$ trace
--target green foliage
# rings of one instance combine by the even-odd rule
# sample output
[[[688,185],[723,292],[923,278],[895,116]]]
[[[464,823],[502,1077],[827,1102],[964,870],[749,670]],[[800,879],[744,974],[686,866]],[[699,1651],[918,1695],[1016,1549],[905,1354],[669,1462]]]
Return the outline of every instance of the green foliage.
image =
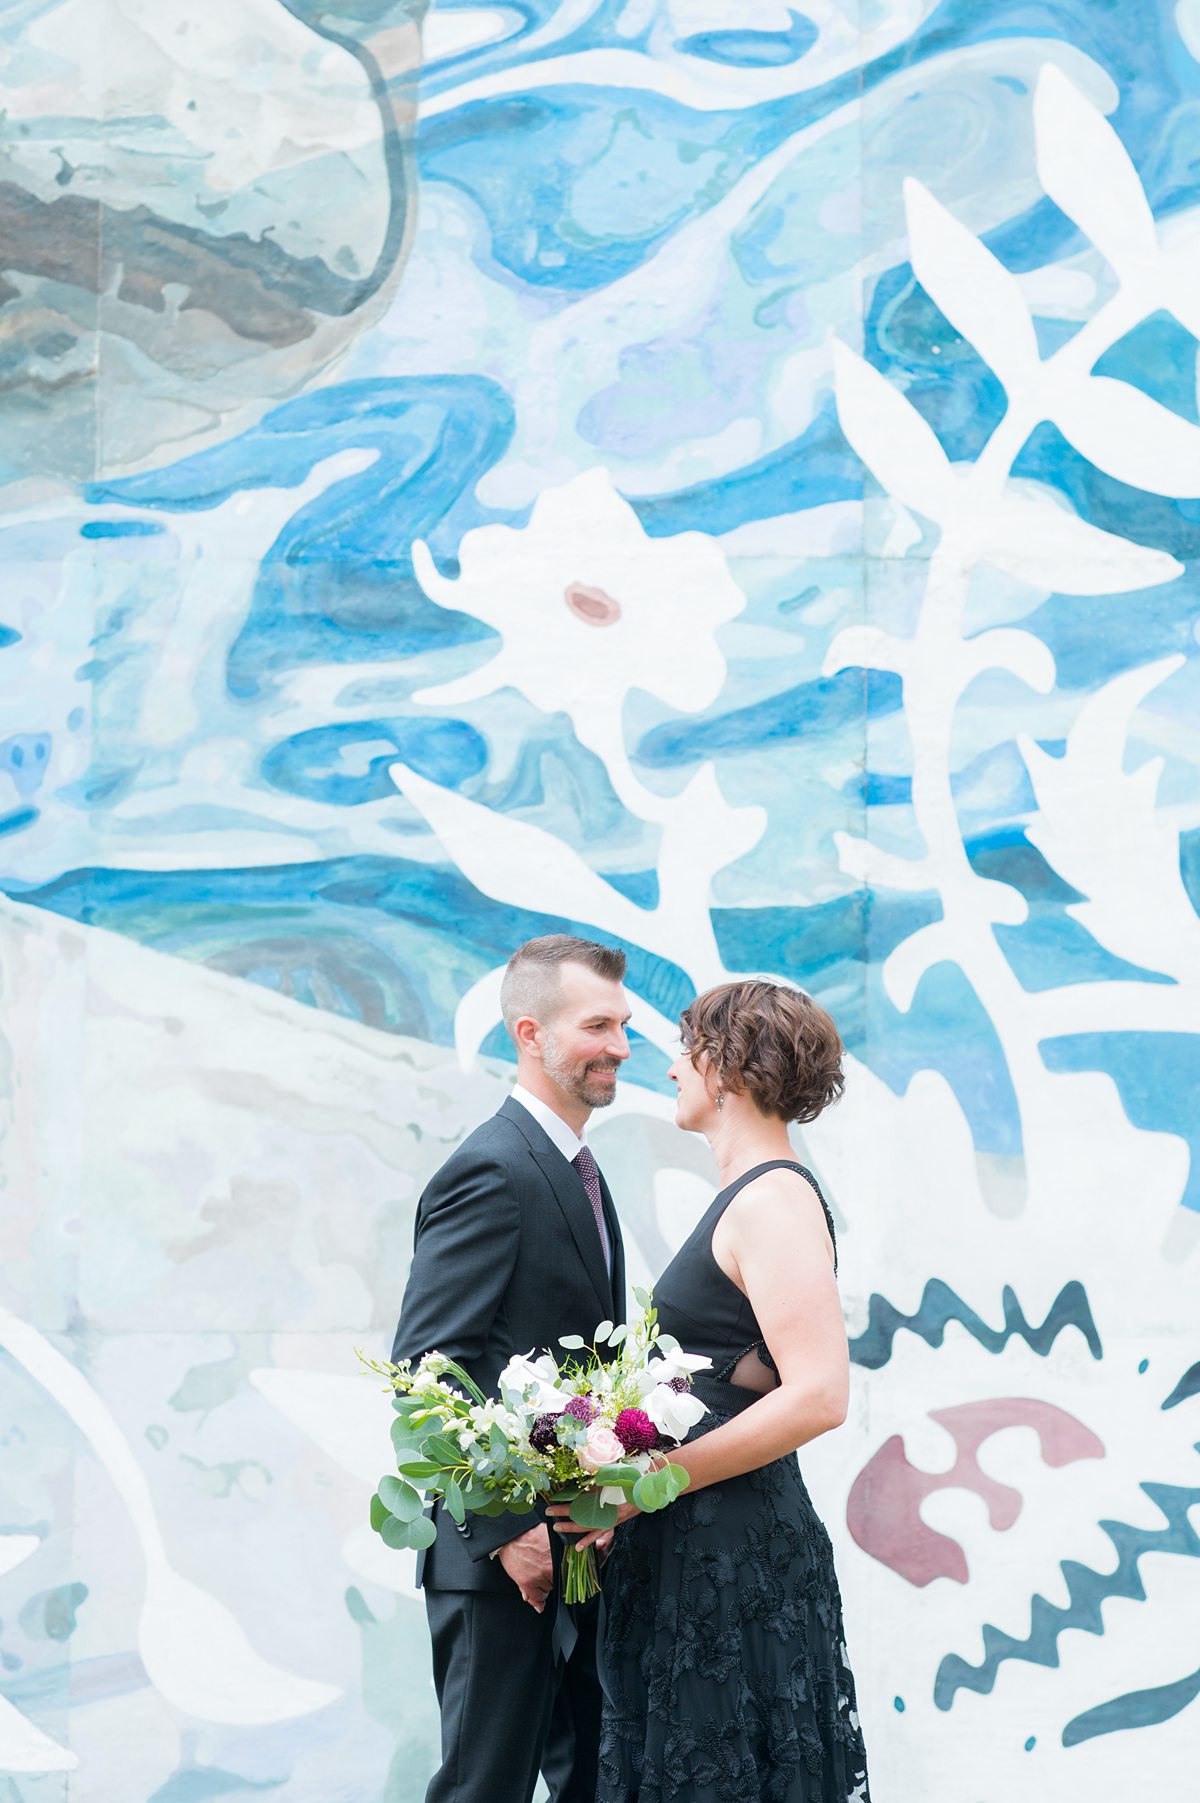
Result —
[[[397,1477],[386,1476],[380,1480],[377,1493],[379,1499],[390,1515],[405,1522],[412,1521],[424,1511],[424,1498],[411,1484]]]
[[[381,1537],[392,1550],[421,1549],[432,1545],[436,1537],[436,1528],[433,1522],[423,1515],[407,1523],[390,1516],[381,1529]]]
[[[404,1419],[398,1419],[391,1424],[390,1435],[393,1447],[398,1458],[405,1453],[419,1453],[425,1435],[423,1430],[414,1426]]]
[[[380,1533],[385,1522],[391,1518],[390,1513],[376,1492],[370,1499],[370,1524],[375,1533]]]
[[[590,1489],[582,1492],[573,1503],[570,1510],[570,1519],[577,1524],[589,1529],[604,1529],[615,1526],[618,1519],[618,1510],[616,1505],[602,1503],[599,1489]]]
[[[570,1350],[582,1349],[587,1345],[581,1335],[574,1334],[560,1337],[559,1344],[564,1348]]]
[[[599,1468],[594,1475],[597,1485],[629,1487],[636,1483],[641,1474],[637,1466],[630,1464],[614,1464]]]
[[[457,1441],[442,1433],[434,1433],[425,1438],[422,1449],[425,1458],[444,1468],[455,1468],[463,1462],[462,1448]]]
[[[429,1479],[438,1477],[443,1467],[430,1461],[408,1456],[397,1465],[401,1475],[411,1483],[422,1485]]]
[[[688,1473],[681,1467],[669,1463],[656,1471],[646,1472],[633,1487],[633,1502],[645,1513],[655,1512],[668,1506],[687,1488],[690,1481]]]

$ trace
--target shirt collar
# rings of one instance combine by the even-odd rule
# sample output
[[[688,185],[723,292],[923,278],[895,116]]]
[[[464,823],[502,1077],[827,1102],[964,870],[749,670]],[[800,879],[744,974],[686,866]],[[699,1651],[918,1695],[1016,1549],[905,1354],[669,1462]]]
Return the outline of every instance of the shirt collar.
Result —
[[[518,1083],[511,1092],[513,1099],[526,1109],[565,1159],[572,1164],[586,1142],[583,1135],[579,1135],[551,1108]]]

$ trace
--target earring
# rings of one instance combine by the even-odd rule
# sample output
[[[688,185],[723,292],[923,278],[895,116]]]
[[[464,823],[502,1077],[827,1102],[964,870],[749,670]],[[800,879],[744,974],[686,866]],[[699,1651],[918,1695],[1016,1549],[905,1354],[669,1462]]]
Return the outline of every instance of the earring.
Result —
[[[718,1088],[716,1098],[716,1106],[719,1112],[723,1108],[724,1094],[723,1089]]]

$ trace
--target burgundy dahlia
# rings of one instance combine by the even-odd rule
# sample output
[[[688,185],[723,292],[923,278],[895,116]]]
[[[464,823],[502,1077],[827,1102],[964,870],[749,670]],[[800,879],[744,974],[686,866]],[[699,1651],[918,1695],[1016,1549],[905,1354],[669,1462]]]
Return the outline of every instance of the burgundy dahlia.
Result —
[[[632,1455],[653,1450],[658,1442],[658,1430],[645,1412],[638,1408],[626,1408],[619,1413],[614,1424],[614,1431],[626,1453]]]
[[[574,1396],[566,1406],[565,1413],[572,1416],[586,1426],[594,1420],[599,1411],[596,1406],[587,1396]]]
[[[559,1417],[557,1413],[544,1413],[536,1418],[530,1430],[530,1441],[534,1448],[541,1452],[553,1451],[558,1445],[556,1430]]]

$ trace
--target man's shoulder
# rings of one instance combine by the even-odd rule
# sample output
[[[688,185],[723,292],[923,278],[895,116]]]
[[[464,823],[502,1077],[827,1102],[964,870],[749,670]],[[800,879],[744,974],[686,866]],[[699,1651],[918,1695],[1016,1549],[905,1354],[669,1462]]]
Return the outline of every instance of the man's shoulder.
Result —
[[[492,1165],[510,1166],[522,1163],[530,1155],[529,1143],[516,1120],[503,1109],[486,1119],[473,1129],[439,1167],[442,1172],[460,1171],[468,1167]]]

